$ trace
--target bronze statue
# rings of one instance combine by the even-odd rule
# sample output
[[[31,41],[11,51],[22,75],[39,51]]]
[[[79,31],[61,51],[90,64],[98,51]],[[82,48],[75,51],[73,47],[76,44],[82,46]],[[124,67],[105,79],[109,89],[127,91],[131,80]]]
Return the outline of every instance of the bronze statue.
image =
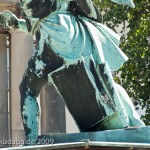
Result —
[[[0,13],[0,23],[10,29],[22,30],[36,35],[37,44],[37,48],[34,54],[29,61],[28,66],[20,86],[21,100],[21,110],[25,132],[27,139],[32,141],[36,141],[38,135],[39,125],[38,127],[40,114],[38,103],[36,99],[40,92],[42,87],[48,82],[54,84],[58,92],[62,97],[81,131],[93,131],[110,129],[125,128],[131,126],[144,126],[144,123],[140,119],[134,108],[134,107],[129,97],[123,88],[114,82],[111,72],[119,69],[128,58],[118,47],[119,41],[119,36],[107,27],[100,23],[101,18],[96,7],[91,0],[21,0],[21,6],[24,12],[25,20],[19,19],[10,12],[6,11]],[[132,7],[134,7],[132,0],[111,0],[120,4],[126,4]]]

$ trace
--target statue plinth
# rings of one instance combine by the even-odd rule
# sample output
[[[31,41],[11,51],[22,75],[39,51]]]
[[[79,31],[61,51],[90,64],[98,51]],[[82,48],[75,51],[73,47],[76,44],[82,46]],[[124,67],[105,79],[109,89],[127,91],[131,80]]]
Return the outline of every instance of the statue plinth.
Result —
[[[148,127],[134,128],[121,129],[111,130],[102,131],[90,132],[86,132],[65,134],[52,134],[42,135],[38,137],[37,141],[37,145],[33,146],[25,146],[6,148],[2,148],[2,150],[29,150],[27,149],[34,150],[59,150],[63,149],[68,150],[82,150],[86,149],[91,150],[97,150],[95,149],[102,150],[125,150],[129,149],[136,150],[149,150],[150,148],[150,126],[146,126]]]
[[[80,142],[85,140],[86,139],[90,140],[88,141],[103,142],[116,142],[133,143],[146,143],[150,145],[150,126],[145,126],[147,127],[131,128],[124,129],[108,130],[103,131],[89,132],[74,133],[64,134],[52,134],[42,135],[38,137],[38,141],[39,141],[43,139],[44,142],[44,139],[48,141],[48,139],[51,139],[51,142],[53,139],[53,144],[60,143],[61,143]]]

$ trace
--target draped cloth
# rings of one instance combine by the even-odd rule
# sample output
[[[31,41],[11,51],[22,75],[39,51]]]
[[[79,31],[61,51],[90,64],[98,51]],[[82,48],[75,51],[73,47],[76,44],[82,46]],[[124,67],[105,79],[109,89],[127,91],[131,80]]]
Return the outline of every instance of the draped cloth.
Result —
[[[42,18],[38,18],[30,17],[32,24],[32,29],[31,33],[35,33],[37,31],[41,32],[41,37],[39,43],[39,52],[38,50],[39,55],[42,54],[43,44],[45,41],[51,48],[55,53],[59,55],[66,60],[76,59],[80,57],[85,56],[92,55],[96,63],[100,64],[104,62],[107,62],[109,66],[111,71],[118,70],[128,58],[118,47],[120,38],[117,34],[107,27],[97,21],[99,20],[99,16],[96,8],[91,0],[74,0],[77,4],[78,8],[74,15],[73,13],[68,10],[70,4],[70,0],[57,0],[56,10],[52,12],[47,16]],[[134,6],[132,0],[111,0],[120,4],[126,4],[130,6]],[[26,9],[26,11],[29,15],[31,11]],[[44,67],[44,63],[43,65],[42,69]]]
[[[81,57],[92,55],[96,63],[100,64],[106,62],[107,62],[112,72],[113,71],[118,70],[128,58],[127,57],[120,49],[118,46],[119,42],[119,36],[114,32],[110,29],[102,24],[86,18],[81,16],[75,16],[70,13],[69,12],[60,10],[52,13],[47,17],[46,17],[39,22],[38,30],[40,30],[42,38],[40,39],[39,44],[41,47],[45,39],[46,39],[46,43],[48,43],[55,53],[67,60],[77,59]]]

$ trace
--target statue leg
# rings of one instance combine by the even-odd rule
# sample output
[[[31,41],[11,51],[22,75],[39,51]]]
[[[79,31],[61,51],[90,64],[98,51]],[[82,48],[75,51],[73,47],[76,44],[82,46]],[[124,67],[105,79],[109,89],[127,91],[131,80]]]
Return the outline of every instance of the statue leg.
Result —
[[[20,86],[21,102],[21,111],[23,122],[25,133],[27,139],[26,140],[27,143],[24,145],[33,145],[37,138],[39,132],[39,128],[40,110],[39,105],[37,99],[36,99],[40,92],[42,87],[47,83],[47,81],[39,78],[28,68],[26,71]]]
[[[45,42],[44,49],[42,50],[40,50],[41,54],[39,56],[39,52],[40,51],[36,50],[34,55],[31,58],[28,63],[28,68],[26,71],[21,84],[20,86],[21,102],[21,113],[22,115],[24,128],[27,140],[27,141],[32,142],[33,141],[34,143],[38,135],[39,129],[39,128],[40,107],[37,100],[37,98],[43,86],[47,83],[48,83],[48,74],[53,71],[57,69],[61,66],[62,66],[64,62],[63,59],[56,55],[46,43]],[[30,145],[34,145],[31,143],[30,143]]]
[[[118,92],[123,103],[127,113],[128,114],[131,126],[137,126],[141,127],[146,125],[141,121],[139,116],[135,110],[134,106],[130,98],[127,93],[124,89],[124,88],[117,84],[116,83],[116,87],[118,91]]]

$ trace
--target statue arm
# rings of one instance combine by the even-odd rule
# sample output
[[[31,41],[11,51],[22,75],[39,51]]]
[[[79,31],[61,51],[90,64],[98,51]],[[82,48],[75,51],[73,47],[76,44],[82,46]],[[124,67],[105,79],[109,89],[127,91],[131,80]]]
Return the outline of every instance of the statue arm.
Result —
[[[22,31],[27,32],[28,32],[25,20],[23,19],[18,19],[14,14],[9,11],[2,11],[4,12],[0,12],[0,28],[13,29]]]
[[[135,7],[135,6],[132,0],[110,0],[116,3],[121,4],[127,5],[133,8]]]

